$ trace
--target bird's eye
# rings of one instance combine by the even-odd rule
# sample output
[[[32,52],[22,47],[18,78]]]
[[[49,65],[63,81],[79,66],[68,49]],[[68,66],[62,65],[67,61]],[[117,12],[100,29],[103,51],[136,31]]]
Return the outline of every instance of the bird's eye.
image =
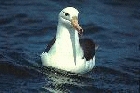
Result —
[[[65,13],[65,16],[69,16],[69,13]]]

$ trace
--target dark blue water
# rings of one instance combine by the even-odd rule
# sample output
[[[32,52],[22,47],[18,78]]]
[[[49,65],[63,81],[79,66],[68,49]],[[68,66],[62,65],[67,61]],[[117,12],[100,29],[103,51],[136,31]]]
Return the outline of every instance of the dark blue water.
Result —
[[[0,93],[50,93],[54,92],[59,93],[139,93],[140,75],[140,0],[0,0]],[[84,28],[84,36],[93,39],[99,46],[99,47],[96,53],[96,65],[94,69],[88,73],[84,75],[77,75],[64,72],[51,68],[44,68],[41,66],[40,55],[44,50],[49,40],[50,40],[55,36],[56,30],[58,13],[67,6],[72,6],[78,9],[80,12],[79,18],[81,26]]]

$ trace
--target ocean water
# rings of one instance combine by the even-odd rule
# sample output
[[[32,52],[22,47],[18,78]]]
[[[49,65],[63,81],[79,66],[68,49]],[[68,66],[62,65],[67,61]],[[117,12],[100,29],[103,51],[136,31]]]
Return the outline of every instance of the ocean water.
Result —
[[[0,93],[139,93],[140,77],[140,0],[0,0]],[[52,68],[42,67],[40,59],[40,54],[44,51],[47,44],[55,35],[56,31],[57,22],[58,14],[61,10],[68,6],[72,6],[78,9],[80,13],[79,18],[80,23],[84,30],[83,38],[90,38],[94,40],[99,47],[96,53],[96,65],[93,70],[88,73],[84,75],[78,75],[59,70]]]

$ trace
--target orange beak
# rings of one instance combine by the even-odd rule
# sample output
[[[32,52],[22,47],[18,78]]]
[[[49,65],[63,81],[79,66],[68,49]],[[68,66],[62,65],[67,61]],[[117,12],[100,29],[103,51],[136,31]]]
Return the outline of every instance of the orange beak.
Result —
[[[79,35],[82,35],[83,31],[82,27],[80,26],[79,26],[78,22],[78,18],[75,16],[73,16],[71,22],[72,26],[78,31]]]

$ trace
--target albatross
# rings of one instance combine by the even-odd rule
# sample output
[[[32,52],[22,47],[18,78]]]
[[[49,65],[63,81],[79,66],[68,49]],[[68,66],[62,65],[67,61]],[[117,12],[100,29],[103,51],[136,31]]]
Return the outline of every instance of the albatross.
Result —
[[[82,36],[83,31],[82,27],[78,24],[78,14],[79,14],[78,10],[73,7],[66,7],[59,13],[58,20],[57,30],[55,38],[51,40],[46,49],[45,52],[42,53],[41,56],[42,65],[45,66],[52,67],[70,72],[79,74],[83,74],[92,70],[95,65],[95,43],[90,39],[80,39],[81,34]]]

